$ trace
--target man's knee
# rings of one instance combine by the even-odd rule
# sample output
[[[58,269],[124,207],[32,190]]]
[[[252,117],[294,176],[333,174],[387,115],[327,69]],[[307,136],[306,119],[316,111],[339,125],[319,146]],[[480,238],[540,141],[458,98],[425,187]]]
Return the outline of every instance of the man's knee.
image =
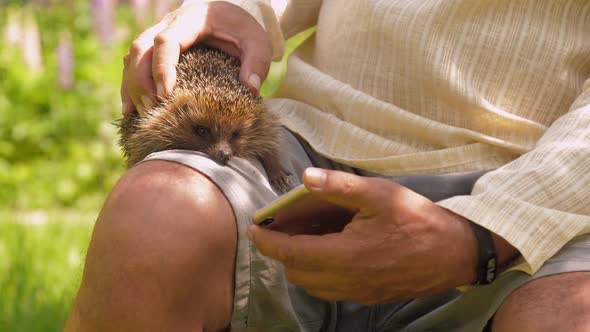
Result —
[[[147,162],[131,170],[117,183],[99,215],[88,252],[83,281],[74,310],[78,318],[92,320],[92,315],[104,322],[110,320],[113,326],[102,326],[111,330],[139,330],[145,327],[151,329],[183,329],[179,324],[191,324],[196,329],[201,322],[204,328],[220,328],[230,319],[232,302],[234,264],[237,236],[234,216],[229,204],[219,189],[203,175],[184,166],[167,162]]]
[[[131,170],[116,184],[104,205],[97,222],[95,233],[104,228],[118,232],[109,236],[122,236],[124,241],[146,241],[142,245],[148,248],[154,246],[159,249],[176,250],[176,254],[182,256],[192,252],[213,251],[229,247],[235,249],[237,237],[235,219],[229,203],[219,188],[204,175],[189,168],[175,163],[160,161],[152,161],[141,165]]]
[[[492,326],[492,332],[506,332],[513,331],[524,332],[533,331],[537,332],[548,331],[590,331],[590,272],[572,272],[541,278],[528,283],[518,289],[507,298],[496,313]]]

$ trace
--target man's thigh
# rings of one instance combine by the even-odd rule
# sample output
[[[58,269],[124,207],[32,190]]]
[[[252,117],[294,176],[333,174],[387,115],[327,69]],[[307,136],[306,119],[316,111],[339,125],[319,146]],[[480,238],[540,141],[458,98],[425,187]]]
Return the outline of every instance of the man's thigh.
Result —
[[[562,331],[581,332],[590,331],[590,272],[570,272],[548,276],[534,280],[522,286],[513,292],[502,304],[495,315],[492,326],[492,332],[544,332]]]

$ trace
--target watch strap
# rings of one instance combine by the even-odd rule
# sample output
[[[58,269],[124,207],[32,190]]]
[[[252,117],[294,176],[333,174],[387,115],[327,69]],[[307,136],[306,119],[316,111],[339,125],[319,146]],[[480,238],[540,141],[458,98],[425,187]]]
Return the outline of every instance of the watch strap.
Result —
[[[485,228],[473,222],[469,223],[477,240],[478,246],[477,278],[475,285],[485,285],[489,284],[495,280],[498,272],[498,261],[494,243],[492,237],[491,232]]]

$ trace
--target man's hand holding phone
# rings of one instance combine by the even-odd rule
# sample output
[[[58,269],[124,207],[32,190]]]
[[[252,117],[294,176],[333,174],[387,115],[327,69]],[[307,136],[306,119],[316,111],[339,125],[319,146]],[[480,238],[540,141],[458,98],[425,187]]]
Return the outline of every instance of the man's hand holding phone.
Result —
[[[363,177],[343,172],[311,168],[305,171],[303,179],[305,186],[312,196],[339,206],[351,213],[352,219],[339,232],[320,235],[290,234],[253,225],[248,229],[248,235],[260,252],[283,263],[288,280],[303,287],[309,294],[328,300],[348,300],[365,304],[374,304],[426,295],[475,281],[476,243],[467,219],[437,205],[428,199],[396,183],[384,179]]]

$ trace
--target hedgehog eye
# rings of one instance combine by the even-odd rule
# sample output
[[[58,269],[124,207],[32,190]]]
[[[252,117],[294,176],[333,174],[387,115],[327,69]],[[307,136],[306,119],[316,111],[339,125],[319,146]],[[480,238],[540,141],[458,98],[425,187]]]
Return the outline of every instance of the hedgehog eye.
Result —
[[[233,132],[232,135],[231,139],[234,140],[236,140],[240,138],[241,134],[239,131],[235,131],[237,132]]]
[[[211,133],[210,134],[210,129],[206,127],[198,125],[196,125],[194,129],[195,133],[199,136],[205,138],[209,138]]]

